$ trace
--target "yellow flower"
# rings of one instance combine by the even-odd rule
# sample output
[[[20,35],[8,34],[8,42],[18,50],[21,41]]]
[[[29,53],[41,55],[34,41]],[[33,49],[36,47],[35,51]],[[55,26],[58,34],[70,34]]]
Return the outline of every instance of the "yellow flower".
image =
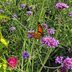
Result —
[[[0,42],[3,44],[7,47],[8,45],[8,41],[3,37],[1,31],[0,33]]]

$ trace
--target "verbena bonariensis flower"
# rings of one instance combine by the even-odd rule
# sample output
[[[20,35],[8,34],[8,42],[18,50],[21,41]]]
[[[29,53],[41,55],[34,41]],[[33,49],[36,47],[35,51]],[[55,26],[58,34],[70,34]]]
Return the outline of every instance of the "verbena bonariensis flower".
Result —
[[[62,67],[66,67],[67,69],[71,69],[72,71],[72,58],[67,57],[66,60],[65,58],[62,64]]]
[[[50,35],[55,33],[55,29],[53,28],[49,28],[48,31],[49,36]]]
[[[16,28],[12,26],[12,27],[9,28],[9,31],[12,32],[16,30]]]
[[[33,38],[32,34],[28,34],[28,38]]]
[[[61,64],[63,61],[63,57],[61,56],[57,56],[55,60],[55,63],[57,63]]]
[[[23,58],[26,58],[24,59],[29,58],[29,53],[26,51],[25,50],[22,54]]]
[[[70,17],[72,17],[72,10],[69,14]]]
[[[4,13],[5,12],[1,9],[0,8],[0,13]]]
[[[49,26],[45,23],[43,23],[44,30],[45,29],[49,28],[47,27]]]
[[[15,68],[17,65],[18,61],[16,57],[9,57],[7,61],[8,62],[8,66],[12,68]]]
[[[59,42],[59,41],[54,38],[50,36],[45,36],[47,37],[43,37],[41,40],[41,43],[47,45],[49,47],[50,47],[54,48],[58,46]]]
[[[67,68],[65,67],[61,67],[60,70],[60,72],[67,72]]]
[[[58,3],[55,5],[56,9],[60,9],[69,8],[69,6],[67,4],[59,2],[60,3]]]
[[[26,6],[26,4],[21,4],[20,6],[23,10]]]
[[[13,14],[12,17],[13,18],[18,18],[17,14]]]
[[[29,15],[32,15],[34,13],[31,11],[27,11],[28,16]]]

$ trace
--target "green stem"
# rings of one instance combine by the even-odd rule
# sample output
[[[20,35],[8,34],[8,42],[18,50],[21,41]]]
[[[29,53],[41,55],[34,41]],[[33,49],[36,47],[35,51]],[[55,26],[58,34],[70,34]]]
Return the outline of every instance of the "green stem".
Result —
[[[44,61],[42,66],[39,71],[40,72],[41,72],[41,71],[48,59],[52,51],[53,51],[52,48],[48,48],[48,50]]]
[[[40,21],[42,14],[44,6],[45,0],[43,0],[41,11],[39,17],[39,21]]]

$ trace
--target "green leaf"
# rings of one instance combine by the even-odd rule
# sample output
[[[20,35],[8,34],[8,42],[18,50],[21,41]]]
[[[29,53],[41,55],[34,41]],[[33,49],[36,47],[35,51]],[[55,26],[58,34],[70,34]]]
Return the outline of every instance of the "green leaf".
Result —
[[[7,47],[8,45],[8,41],[3,37],[1,31],[0,33],[0,42],[3,44]]]
[[[0,48],[1,50],[4,46],[1,42],[0,44]]]

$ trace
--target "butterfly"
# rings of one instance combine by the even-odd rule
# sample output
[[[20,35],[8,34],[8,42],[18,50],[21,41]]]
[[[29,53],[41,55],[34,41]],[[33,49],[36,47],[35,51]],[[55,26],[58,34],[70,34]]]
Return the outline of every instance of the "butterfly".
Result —
[[[43,29],[40,23],[38,23],[38,31],[36,32],[28,32],[28,36],[29,34],[31,38],[40,39],[43,35]]]

